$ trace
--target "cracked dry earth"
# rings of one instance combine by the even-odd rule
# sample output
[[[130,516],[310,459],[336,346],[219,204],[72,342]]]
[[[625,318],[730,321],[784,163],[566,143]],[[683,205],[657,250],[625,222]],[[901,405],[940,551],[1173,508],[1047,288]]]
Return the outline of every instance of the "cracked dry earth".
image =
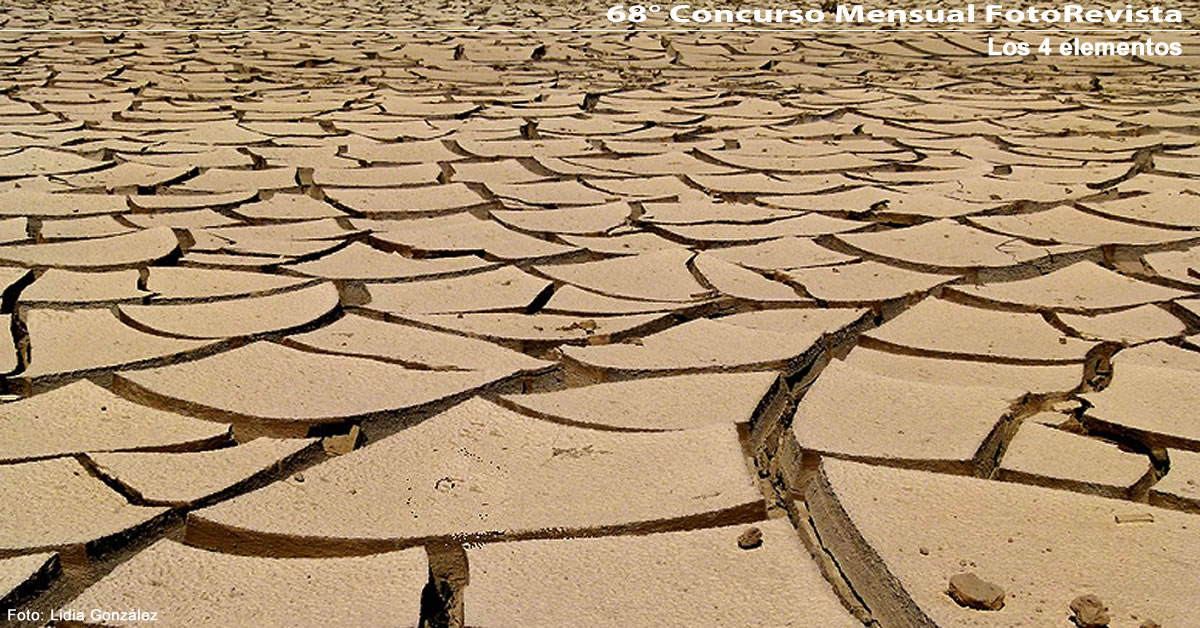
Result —
[[[1200,105],[1194,76],[1198,57],[987,59],[982,36],[959,33],[669,33],[632,30],[615,33],[325,32],[0,33],[0,276],[4,401],[0,406],[0,589],[4,607],[68,617],[58,625],[132,623],[114,614],[140,608],[166,626],[766,626],[1196,626],[1200,557],[1200,210]],[[403,7],[386,3],[7,3],[2,27],[376,28],[401,26],[555,28],[595,27],[604,6]]]

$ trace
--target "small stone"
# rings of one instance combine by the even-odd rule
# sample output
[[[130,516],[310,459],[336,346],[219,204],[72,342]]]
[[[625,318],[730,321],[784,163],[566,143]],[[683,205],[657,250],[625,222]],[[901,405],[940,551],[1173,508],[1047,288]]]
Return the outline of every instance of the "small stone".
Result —
[[[1099,598],[1091,594],[1077,596],[1070,604],[1070,608],[1073,613],[1072,620],[1080,628],[1102,628],[1108,626],[1111,620],[1107,608]]]
[[[297,482],[299,483],[303,483],[304,481],[304,477],[302,473],[298,472],[293,475],[293,479]]]
[[[327,455],[334,456],[343,455],[351,452],[361,445],[363,439],[361,430],[358,425],[353,425],[347,434],[330,436],[326,437],[322,440],[322,446]]]
[[[996,585],[979,578],[974,572],[958,574],[950,578],[949,583],[948,594],[958,603],[962,606],[981,610],[998,610],[1004,606],[1005,591]]]
[[[747,550],[754,549],[761,546],[763,542],[763,533],[758,527],[750,527],[741,534],[738,539],[738,546],[742,549]]]
[[[1132,513],[1130,514],[1117,514],[1113,516],[1117,524],[1140,523],[1154,523],[1154,518],[1152,513]]]
[[[1162,628],[1161,624],[1151,619],[1147,619],[1139,624],[1139,628]]]
[[[920,547],[918,552],[922,555],[926,555],[926,556],[930,554],[930,550],[926,547]]]

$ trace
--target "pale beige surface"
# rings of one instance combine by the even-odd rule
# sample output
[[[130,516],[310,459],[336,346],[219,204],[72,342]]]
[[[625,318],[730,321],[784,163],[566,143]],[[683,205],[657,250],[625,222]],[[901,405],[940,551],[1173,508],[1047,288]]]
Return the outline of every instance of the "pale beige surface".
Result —
[[[1171,368],[1150,367],[1131,363],[1120,363],[1115,366],[1113,383],[1101,392],[1086,393],[1081,396],[1095,406],[1086,412],[1106,424],[1137,431],[1147,441],[1165,445],[1195,447],[1200,441],[1200,425],[1195,421],[1192,409],[1199,400],[1200,390],[1194,386],[1196,372]]]
[[[1181,336],[1188,328],[1180,319],[1161,307],[1154,305],[1144,305],[1122,311],[1091,316],[1064,313],[1059,315],[1059,319],[1082,337],[1091,340],[1100,340],[1116,342],[1124,344],[1136,344],[1148,341]]]
[[[1036,246],[1009,237],[992,234],[943,218],[906,229],[857,234],[842,234],[834,237],[854,248],[876,255],[933,269],[944,269],[1008,267],[1074,251],[1082,247],[1048,246]]]
[[[149,522],[167,511],[162,508],[133,506],[98,479],[92,477],[80,463],[70,457],[50,460],[0,465],[0,497],[7,506],[0,513],[0,551],[31,551],[59,548],[79,547],[99,542]],[[38,499],[28,499],[29,495],[38,495]]]
[[[877,302],[925,293],[939,285],[955,280],[954,276],[925,273],[903,269],[869,261],[858,263],[788,270],[783,275],[790,281],[800,286],[811,296],[822,301],[840,304],[853,304]]]
[[[962,305],[941,299],[929,298],[876,329],[867,331],[864,336],[885,344],[890,350],[907,351],[944,357],[980,357],[1002,362],[1056,363],[1081,362],[1095,344],[1067,336],[1046,322],[1036,314],[1000,311]]]
[[[117,307],[121,315],[141,328],[166,336],[201,339],[222,338],[236,336],[252,336],[269,332],[283,331],[306,325],[332,313],[339,307],[338,291],[331,282],[271,295],[196,304],[164,305],[121,305]]]
[[[1030,279],[976,286],[965,285],[951,286],[949,290],[988,301],[1035,310],[1051,310],[1071,312],[1086,312],[1129,307],[1149,303],[1161,302],[1190,295],[1186,292],[1156,285],[1121,275],[1091,262],[1080,262],[1051,273]]]
[[[854,256],[824,248],[816,244],[812,239],[797,237],[784,237],[754,244],[713,249],[710,254],[755,270],[782,270],[794,268],[832,265],[855,261]]]
[[[1019,524],[1067,540],[1087,533],[1084,490],[1121,496],[1114,524],[1146,528],[1145,501],[1196,518],[1196,501],[1186,497],[1200,345],[1197,103],[1197,34],[1168,23],[1152,39],[1182,43],[1184,55],[989,56],[987,42],[1073,38],[1040,21],[1004,33],[931,30],[915,25],[861,29],[670,23],[665,5],[636,26],[609,23],[604,3],[493,3],[482,7],[346,0],[163,3],[8,0],[0,19],[0,346],[11,342],[0,387],[0,422],[23,407],[0,467],[27,468],[31,459],[136,459],[147,476],[169,481],[216,512],[277,499],[287,507],[238,510],[247,530],[194,514],[100,543],[91,557],[63,550],[65,578],[30,603],[55,608],[166,537],[206,549],[205,584],[192,572],[126,591],[173,591],[184,623],[239,624],[226,612],[249,608],[249,623],[333,624],[336,612],[367,625],[412,622],[427,571],[420,563],[409,580],[353,578],[345,589],[253,581],[254,566],[284,555],[309,555],[313,572],[466,529],[500,553],[518,538],[573,548],[581,538],[633,548],[605,563],[548,565],[573,581],[520,573],[501,612],[538,608],[572,626],[571,605],[549,592],[620,570],[593,598],[611,607],[592,623],[709,625],[762,605],[756,621],[824,625],[821,615],[802,616],[811,587],[785,588],[814,567],[862,620],[859,597],[838,579],[854,569],[839,540],[857,528],[847,519],[813,537],[802,496],[823,460],[855,456],[876,466],[936,469],[936,502],[919,509],[882,481],[865,483],[894,501],[863,501],[862,516],[882,519],[880,539],[929,532],[910,552],[930,561],[955,542],[974,552],[974,533],[924,523],[1001,508],[986,533]],[[1193,616],[1132,612],[1093,581],[1153,602],[1158,578],[1184,580],[1200,563],[1184,552],[1164,570],[1151,565],[1161,548],[1187,544],[1189,529],[1111,543],[1105,565],[1056,564],[1059,548],[983,537],[980,555],[946,557],[927,592],[942,605],[948,577],[970,570],[993,582],[992,561],[1031,566],[1026,576],[1002,582],[1014,610],[1044,591],[1039,579],[1082,573],[1077,590],[1047,594],[1020,620],[985,623],[1071,627],[1067,605],[1079,593],[1100,594],[1119,628],[1149,619],[1186,626]],[[777,572],[752,569],[787,526],[773,523],[764,548],[678,555],[714,569],[664,574],[643,532],[682,531],[689,539],[730,524],[787,517],[807,547]],[[237,481],[265,462],[214,464],[282,436],[321,438],[322,445],[250,482]],[[110,511],[60,499],[43,481],[18,496],[57,517],[120,528]],[[689,588],[664,615],[635,602],[676,582]],[[1141,39],[1133,25],[1112,24],[1079,40]],[[469,597],[462,580],[445,583],[447,553],[433,549],[433,580]],[[983,476],[978,490],[940,487],[969,472]],[[561,402],[537,412],[514,410],[517,398]],[[257,593],[229,599],[211,580]],[[951,626],[979,618],[954,604]],[[196,346],[162,332],[211,337]],[[791,424],[791,408],[822,407]],[[1043,515],[1045,494],[1068,499]]]
[[[1150,498],[1153,503],[1181,507],[1192,512],[1200,512],[1200,452],[1171,449],[1168,453],[1170,464],[1170,469],[1166,476],[1153,485],[1150,490]]]
[[[859,345],[847,355],[844,361],[848,366],[877,373],[892,378],[921,382],[963,386],[984,386],[1025,390],[1038,393],[1070,391],[1079,385],[1083,376],[1082,366],[1078,364],[1054,365],[1016,365],[991,362],[944,359],[877,350]]]
[[[1193,616],[1194,570],[1200,550],[1195,516],[1123,501],[1051,489],[826,459],[809,498],[817,528],[859,593],[877,615],[895,625],[1036,627],[1068,623],[1070,601],[1083,593],[1094,593],[1113,610],[1114,627],[1131,628],[1150,618],[1163,625],[1188,624]],[[960,607],[944,593],[949,576],[969,570],[1006,590],[1006,603],[1001,611],[982,612]],[[1151,523],[1118,523],[1117,516],[1131,518],[1151,516]],[[1128,560],[1128,548],[1139,547],[1138,560]]]
[[[693,260],[694,268],[703,276],[704,280],[722,294],[750,301],[769,303],[797,303],[811,300],[800,295],[794,288],[780,282],[771,280],[751,270],[723,260],[708,253],[700,253]]]
[[[801,448],[836,456],[883,461],[921,461],[949,468],[969,469],[981,463],[985,441],[1025,391],[977,386],[954,386],[894,379],[858,369],[836,360],[825,367],[817,381],[802,397],[792,418],[791,431]]]
[[[473,256],[427,259],[413,259],[394,253],[380,251],[362,243],[356,242],[344,248],[315,260],[289,265],[287,269],[304,275],[329,279],[351,279],[372,280],[413,279],[446,274],[447,275],[482,269],[495,265]]]
[[[157,266],[149,270],[146,288],[157,295],[156,299],[181,299],[202,300],[221,297],[245,296],[262,294],[312,283],[311,280],[238,270],[189,268],[185,267]]]
[[[138,288],[139,274],[137,270],[126,270],[97,273],[78,272],[58,269],[49,269],[21,293],[19,299],[22,304],[81,304],[101,302],[139,300],[151,293]]]
[[[749,475],[732,425],[722,425],[677,432],[631,434],[599,431],[559,425],[522,416],[476,398],[370,446],[331,460],[305,474],[305,482],[285,481],[196,512],[191,516],[208,527],[300,539],[404,539],[492,532],[516,534],[549,529],[578,529],[609,526],[638,527],[657,521],[706,515],[716,511],[761,508],[762,497]],[[397,466],[395,460],[419,460],[422,465]],[[338,515],[354,511],[354,518]]]
[[[165,227],[156,227],[111,237],[35,244],[15,244],[0,246],[0,261],[18,265],[97,270],[123,266],[144,265],[164,258],[178,250],[179,242],[171,230]]]
[[[1121,450],[1117,445],[1059,430],[1026,420],[1006,449],[997,472],[997,479],[1009,479],[1058,488],[1064,487],[1110,497],[1123,497],[1151,472],[1149,458],[1142,454]]]
[[[0,442],[0,458],[7,461],[100,451],[129,450],[171,447],[197,447],[207,443],[218,443],[224,441],[229,431],[228,426],[195,419],[132,403],[88,381],[77,381],[28,399],[0,404],[0,420],[5,436]]]
[[[552,392],[520,395],[502,395],[504,400],[528,411],[581,424],[620,429],[661,430],[685,429],[718,423],[746,423],[752,419],[759,404],[776,383],[777,375],[770,373],[747,373],[743,374],[703,374],[648,378],[600,384]]]
[[[103,368],[112,368],[155,361],[204,348],[212,343],[202,340],[169,338],[139,331],[122,323],[119,318],[105,307],[73,310],[35,309],[29,312],[26,319],[31,345],[30,362],[20,376],[30,379],[48,376],[65,375]]]
[[[217,627],[249,624],[263,626],[380,625],[411,627],[418,626],[420,591],[427,579],[427,561],[423,551],[416,549],[358,557],[326,558],[268,558],[215,553],[189,547],[170,540],[162,540],[122,565],[69,604],[68,609],[82,610],[86,614],[94,608],[127,610],[133,608],[157,611],[159,625]],[[117,620],[106,626],[145,625]]]
[[[228,448],[199,452],[173,453],[148,452],[110,453],[91,453],[86,456],[94,465],[100,476],[115,482],[144,503],[158,505],[187,505],[219,493],[283,463],[315,442],[311,439],[283,439],[257,438],[247,443]]]
[[[376,311],[395,314],[432,314],[448,312],[466,312],[522,310],[551,285],[550,282],[510,266],[505,266],[498,269],[457,277],[416,282],[367,284],[371,300],[367,307]]]
[[[663,314],[654,313],[596,317],[580,315],[565,315],[540,312],[536,314],[510,313],[483,313],[397,315],[403,320],[434,328],[492,341],[550,343],[569,343],[576,344],[609,341],[615,335],[622,335],[653,325],[664,318]]]
[[[694,279],[686,266],[694,254],[682,249],[669,249],[662,251],[581,264],[536,266],[536,271],[548,277],[606,295],[636,299],[660,301],[695,301],[708,295],[708,290]]]
[[[440,372],[415,370],[392,364],[350,356],[323,355],[291,349],[270,342],[260,341],[245,346],[194,361],[151,369],[124,371],[115,376],[117,384],[167,399],[191,409],[215,411],[219,416],[262,419],[271,421],[309,423],[330,422],[380,412],[410,409],[475,389],[503,377],[501,372]],[[322,390],[322,395],[297,395],[296,390]]]
[[[350,314],[320,329],[289,336],[289,341],[321,352],[374,357],[436,370],[469,370],[501,372],[533,372],[550,368],[554,363],[532,358],[518,352],[475,339],[393,323],[374,320],[360,315]]]
[[[763,532],[763,545],[750,551],[738,548],[737,537],[747,526],[722,527],[693,531],[586,539],[531,541],[483,545],[467,551],[473,577],[467,588],[465,614],[467,625],[484,627],[503,626],[554,627],[567,625],[688,627],[706,625],[779,627],[790,626],[860,626],[834,596],[786,518],[754,524]]]
[[[758,330],[718,320],[699,319],[644,337],[638,342],[579,348],[563,347],[564,355],[582,364],[596,368],[636,372],[643,371],[713,370],[752,366],[767,368],[804,356],[815,349],[824,334],[836,332],[854,321],[858,312],[844,310],[838,320],[816,322],[792,333]]]

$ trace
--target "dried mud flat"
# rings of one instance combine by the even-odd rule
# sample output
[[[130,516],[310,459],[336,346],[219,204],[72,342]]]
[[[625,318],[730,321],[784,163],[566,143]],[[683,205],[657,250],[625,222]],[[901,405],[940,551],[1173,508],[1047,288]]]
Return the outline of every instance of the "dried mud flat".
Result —
[[[1195,626],[1200,559],[1200,339],[1200,119],[1194,33],[1162,34],[1184,44],[1184,57],[987,58],[986,34],[911,32],[660,32],[661,20],[620,32],[598,32],[606,5],[332,3],[21,2],[0,13],[0,182],[0,374],[0,595],[7,625],[132,625],[152,613],[165,626],[1169,626]],[[29,32],[29,28],[110,28],[104,32]],[[1036,42],[1051,31],[1005,34]],[[470,32],[481,27],[559,31]]]

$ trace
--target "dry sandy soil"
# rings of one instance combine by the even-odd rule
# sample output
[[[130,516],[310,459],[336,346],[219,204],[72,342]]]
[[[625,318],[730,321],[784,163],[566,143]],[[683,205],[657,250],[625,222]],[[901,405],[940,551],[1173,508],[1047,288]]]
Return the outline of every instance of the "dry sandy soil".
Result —
[[[1101,35],[1041,32],[678,32],[658,16],[634,29],[604,22],[605,5],[352,2],[21,2],[0,10],[0,409],[0,624],[133,625],[153,614],[159,626],[764,626],[1196,627],[1200,559],[1200,163],[1199,37],[1189,32],[1107,34],[1182,42],[1182,57],[987,57],[987,37],[1034,42]]]

